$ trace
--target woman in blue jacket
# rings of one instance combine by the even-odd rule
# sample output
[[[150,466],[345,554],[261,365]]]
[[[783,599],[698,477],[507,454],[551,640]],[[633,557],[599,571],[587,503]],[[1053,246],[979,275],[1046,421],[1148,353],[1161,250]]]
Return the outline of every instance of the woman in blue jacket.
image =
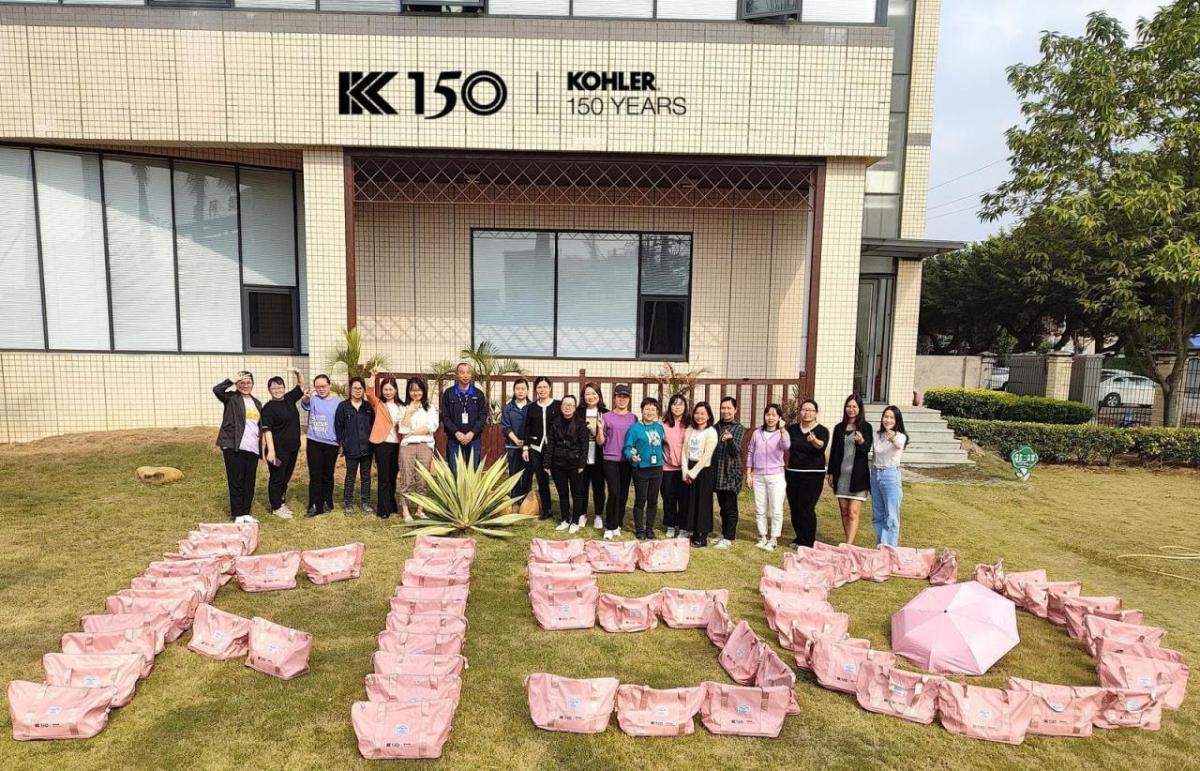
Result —
[[[519,501],[524,499],[530,490],[531,472],[528,461],[523,457],[524,439],[529,408],[528,391],[528,383],[523,377],[513,382],[513,395],[509,402],[503,407],[501,415],[501,429],[504,440],[509,476],[520,475],[520,480],[511,493],[512,497]]]

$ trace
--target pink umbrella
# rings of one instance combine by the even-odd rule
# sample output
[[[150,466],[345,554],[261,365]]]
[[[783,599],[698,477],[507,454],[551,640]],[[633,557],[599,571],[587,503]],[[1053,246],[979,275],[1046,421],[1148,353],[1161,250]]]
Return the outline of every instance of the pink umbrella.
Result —
[[[972,581],[925,589],[892,617],[892,651],[928,671],[942,673],[981,675],[1019,642],[1014,602]]]

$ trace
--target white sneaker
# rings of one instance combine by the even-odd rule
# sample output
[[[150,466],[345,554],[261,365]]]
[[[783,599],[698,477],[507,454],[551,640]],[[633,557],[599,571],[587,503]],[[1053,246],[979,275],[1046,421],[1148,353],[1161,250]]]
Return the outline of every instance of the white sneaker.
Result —
[[[676,537],[676,532],[677,532],[676,528],[672,527],[667,527],[665,533],[665,537],[668,539],[672,539]]]
[[[732,542],[726,539],[722,538],[715,544],[714,548],[721,549],[726,549],[731,548]]]
[[[281,519],[287,520],[293,518],[293,514],[288,510],[282,506],[280,508],[273,511],[272,513],[277,517]]]
[[[604,523],[603,518],[599,516],[595,516],[593,522],[593,529],[600,530],[604,528]]]
[[[761,549],[765,547],[768,541],[767,536],[760,536],[755,545],[756,547]]]
[[[612,540],[613,536],[611,530],[606,529],[603,533],[602,538],[604,540]]]
[[[580,524],[571,524],[568,529],[569,534],[574,534],[578,532],[580,528]]]
[[[251,515],[241,515],[234,520],[235,523],[240,524],[252,523],[256,523],[259,521]]]
[[[558,531],[562,531],[566,530],[571,526],[568,522],[564,521],[559,524],[556,529]]]
[[[691,532],[686,530],[680,529],[677,533],[676,537],[681,538],[690,538]]]
[[[613,533],[613,537],[618,539],[621,535],[621,528],[617,528],[612,531]]]
[[[774,551],[777,547],[777,541],[774,539],[770,539],[763,548],[767,551]]]
[[[578,519],[577,523],[577,527],[581,527],[585,526],[586,522],[586,515],[581,515]]]
[[[289,516],[295,513],[288,507],[286,503],[282,503],[278,511],[281,511]]]

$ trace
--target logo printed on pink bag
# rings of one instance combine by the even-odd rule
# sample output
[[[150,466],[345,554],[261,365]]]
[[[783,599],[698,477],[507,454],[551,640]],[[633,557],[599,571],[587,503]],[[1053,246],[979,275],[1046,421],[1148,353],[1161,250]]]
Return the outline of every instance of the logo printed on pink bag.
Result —
[[[569,697],[566,701],[566,705],[569,709],[573,710],[577,710],[581,703],[579,698],[575,697]]]
[[[857,664],[854,662],[847,662],[842,664],[842,671],[847,674],[854,674],[857,670]]]
[[[398,736],[405,736],[409,734],[411,730],[409,725],[405,723],[400,723],[395,725],[394,729],[394,733]]]
[[[739,704],[736,708],[737,713],[743,715],[747,715],[751,713],[752,709],[750,705],[744,704]]]
[[[669,713],[668,708],[660,706],[654,709],[654,714],[659,717],[666,717]]]
[[[60,706],[52,706],[47,709],[46,714],[49,716],[56,716],[60,714],[64,709]]]
[[[978,720],[989,721],[992,719],[993,715],[991,711],[985,708],[978,710]]]

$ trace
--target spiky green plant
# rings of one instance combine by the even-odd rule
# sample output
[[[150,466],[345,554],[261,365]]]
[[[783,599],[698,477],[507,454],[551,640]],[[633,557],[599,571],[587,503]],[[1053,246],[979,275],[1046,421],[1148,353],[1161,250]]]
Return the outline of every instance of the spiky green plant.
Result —
[[[494,346],[488,341],[484,340],[473,348],[465,348],[460,351],[460,355],[463,359],[473,365],[476,378],[489,402],[492,396],[491,387],[493,378],[505,375],[523,375],[527,374],[517,360],[500,358]]]
[[[363,348],[360,330],[357,327],[349,330],[343,329],[344,347],[334,353],[327,363],[331,378],[339,371],[345,371],[345,381],[331,383],[332,391],[345,398],[348,394],[347,384],[352,377],[361,377],[365,380],[374,370],[382,369],[387,365],[384,356],[376,355],[362,362]]]
[[[466,531],[472,531],[488,536],[508,538],[514,533],[499,529],[536,519],[530,515],[508,512],[516,500],[510,494],[519,480],[519,475],[508,475],[506,460],[502,457],[488,467],[481,462],[460,461],[455,475],[444,458],[436,458],[430,470],[417,464],[417,471],[426,483],[426,494],[406,493],[407,501],[423,510],[429,519],[399,523],[410,530],[404,536],[429,535],[446,535]]]
[[[431,363],[429,367],[431,374],[431,380],[436,383],[434,393],[439,395],[444,389],[446,382],[452,379],[455,366],[455,363],[448,360],[441,360]]]
[[[672,395],[682,393],[691,398],[693,394],[697,380],[711,372],[708,368],[700,368],[688,370],[677,368],[672,363],[663,363],[657,371],[647,373],[645,377],[652,378],[657,381],[665,393]]]

